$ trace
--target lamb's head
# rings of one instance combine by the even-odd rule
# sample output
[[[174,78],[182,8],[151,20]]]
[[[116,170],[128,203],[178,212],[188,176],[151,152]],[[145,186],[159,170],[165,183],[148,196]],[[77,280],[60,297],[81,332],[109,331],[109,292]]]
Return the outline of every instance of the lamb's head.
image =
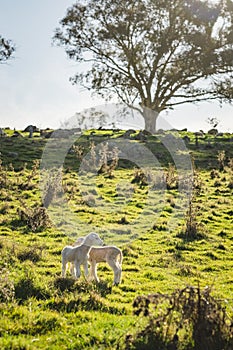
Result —
[[[96,245],[101,246],[103,245],[103,241],[102,240],[97,233],[93,232],[92,232],[88,234],[85,238],[83,242],[83,244],[90,246],[94,246]]]
[[[79,246],[79,245],[83,244],[83,243],[85,239],[85,237],[81,237],[77,238],[77,239],[73,245],[75,246]]]

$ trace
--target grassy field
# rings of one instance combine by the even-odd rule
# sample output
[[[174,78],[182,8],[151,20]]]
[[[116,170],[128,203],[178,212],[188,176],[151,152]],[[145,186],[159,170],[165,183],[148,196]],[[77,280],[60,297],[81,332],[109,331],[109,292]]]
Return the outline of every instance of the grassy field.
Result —
[[[50,141],[35,134],[33,138],[22,132],[22,137],[12,138],[12,130],[7,130],[8,136],[0,138],[1,163],[0,168],[0,254],[0,349],[152,349],[146,336],[137,344],[132,342],[146,326],[150,317],[145,313],[135,312],[135,297],[157,293],[168,296],[191,285],[200,292],[208,285],[215,301],[219,301],[226,313],[226,325],[231,324],[233,313],[233,161],[233,134],[199,136],[198,145],[193,132],[167,132],[137,140],[137,132],[127,140],[123,137],[124,131],[90,130],[77,138],[63,155],[61,150],[67,148],[67,140],[62,137]],[[93,230],[97,231],[107,244],[117,244],[124,252],[122,283],[112,287],[113,273],[105,263],[100,264],[98,270],[100,280],[98,284],[85,281],[83,276],[77,281],[70,277],[61,278],[61,249],[68,244],[72,244],[76,238]],[[176,349],[200,349],[192,341],[190,334],[181,329],[177,333],[167,321],[165,329],[168,334],[160,336],[168,341],[174,332],[181,340]],[[125,158],[116,150],[117,145],[127,148]],[[177,165],[190,162],[192,169],[181,170]],[[182,150],[175,147],[185,137],[189,138]],[[42,208],[42,198],[47,201],[47,209]],[[210,348],[231,350],[231,337],[229,348]],[[151,165],[150,154],[156,159]],[[167,307],[161,301],[161,311]],[[160,345],[159,350],[170,348]]]

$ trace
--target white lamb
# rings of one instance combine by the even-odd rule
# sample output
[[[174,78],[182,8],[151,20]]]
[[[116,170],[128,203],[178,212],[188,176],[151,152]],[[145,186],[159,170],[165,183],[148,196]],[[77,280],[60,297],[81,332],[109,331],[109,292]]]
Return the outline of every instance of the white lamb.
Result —
[[[99,279],[97,275],[97,264],[101,262],[107,262],[108,264],[112,269],[114,273],[114,280],[113,284],[116,285],[120,284],[121,280],[122,268],[123,255],[121,250],[118,247],[114,246],[105,246],[101,247],[93,247],[90,249],[88,261],[89,261],[91,266],[90,271],[90,277],[91,279],[95,279],[96,282],[99,282]],[[73,244],[76,246],[82,244],[82,243],[85,239],[85,237],[79,237],[75,243]]]
[[[62,277],[65,277],[67,269],[67,266],[70,261],[71,265],[71,271],[77,279],[78,278],[79,278],[81,274],[80,267],[82,264],[84,267],[84,274],[86,278],[88,275],[88,259],[91,246],[96,245],[103,245],[103,241],[102,241],[97,233],[91,232],[86,236],[82,242],[82,244],[78,246],[68,246],[64,247],[61,254],[62,254]]]

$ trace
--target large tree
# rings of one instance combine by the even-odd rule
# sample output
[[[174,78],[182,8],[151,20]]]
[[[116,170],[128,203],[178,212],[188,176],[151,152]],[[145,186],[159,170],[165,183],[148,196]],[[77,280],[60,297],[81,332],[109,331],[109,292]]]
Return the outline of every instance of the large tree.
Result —
[[[156,129],[156,120],[160,112],[184,103],[192,103],[210,100],[217,100],[221,102],[230,101],[233,96],[233,2],[228,0],[213,1],[187,0],[123,0],[119,2],[115,0],[96,0],[82,1],[78,0],[73,6],[68,9],[66,15],[60,22],[60,27],[56,29],[54,39],[57,44],[65,47],[66,52],[70,58],[78,62],[87,62],[72,79],[73,83],[78,83],[107,99],[111,99],[116,96],[127,105],[140,111],[145,121],[145,129],[153,133]]]
[[[15,47],[13,43],[9,40],[5,39],[0,35],[0,63],[3,63],[7,61],[12,55],[15,50]]]

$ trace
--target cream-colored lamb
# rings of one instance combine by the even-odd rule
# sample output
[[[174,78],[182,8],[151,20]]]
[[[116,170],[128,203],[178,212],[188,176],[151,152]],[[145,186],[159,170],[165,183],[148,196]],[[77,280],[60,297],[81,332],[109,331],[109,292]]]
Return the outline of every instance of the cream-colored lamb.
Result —
[[[84,267],[84,274],[86,278],[88,275],[88,259],[90,250],[93,245],[103,245],[103,241],[102,241],[97,233],[93,232],[91,232],[84,238],[81,245],[77,246],[68,246],[64,247],[61,254],[62,254],[62,277],[65,277],[67,269],[67,266],[70,261],[71,265],[71,270],[75,277],[79,278],[81,274],[80,267],[82,264]]]
[[[121,282],[122,266],[123,255],[121,250],[118,247],[114,246],[105,246],[101,247],[93,247],[90,249],[88,261],[89,261],[91,266],[90,271],[90,277],[91,279],[95,279],[95,281],[99,282],[99,279],[97,273],[97,264],[101,262],[107,262],[112,269],[114,273],[114,280],[113,285],[117,285]],[[75,243],[73,244],[76,246],[80,245],[85,239],[85,237],[79,237]]]

